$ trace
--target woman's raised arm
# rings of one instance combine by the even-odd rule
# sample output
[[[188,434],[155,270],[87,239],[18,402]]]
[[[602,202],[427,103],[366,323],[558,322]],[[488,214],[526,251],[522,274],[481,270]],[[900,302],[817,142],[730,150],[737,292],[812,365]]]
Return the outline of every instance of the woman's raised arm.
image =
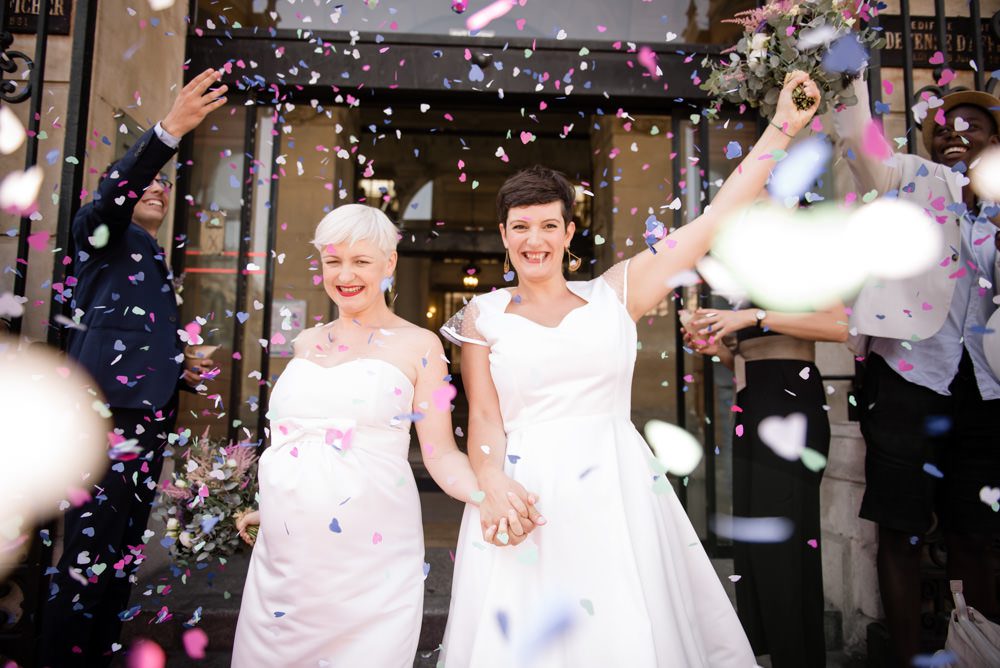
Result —
[[[752,149],[723,184],[709,208],[693,221],[681,227],[656,243],[653,247],[638,254],[629,262],[627,307],[633,319],[637,320],[664,299],[670,291],[669,281],[682,270],[689,269],[709,251],[713,238],[721,223],[754,201],[765,185],[774,163],[774,152],[786,149],[792,138],[809,123],[818,105],[820,91],[805,72],[793,72],[780,93],[776,115]],[[801,83],[815,104],[805,110],[797,109],[792,99],[792,92]]]

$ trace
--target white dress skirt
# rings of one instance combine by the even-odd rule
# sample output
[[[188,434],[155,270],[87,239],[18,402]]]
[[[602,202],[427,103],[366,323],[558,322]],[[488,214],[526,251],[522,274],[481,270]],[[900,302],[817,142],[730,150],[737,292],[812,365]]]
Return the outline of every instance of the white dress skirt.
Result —
[[[489,346],[490,370],[499,398],[507,439],[505,473],[540,497],[538,507],[547,520],[517,547],[496,547],[483,543],[478,508],[468,505],[461,525],[449,615],[441,659],[446,668],[529,666],[559,668],[626,666],[630,668],[678,667],[749,668],[757,664],[744,631],[699,538],[667,480],[652,465],[652,453],[630,420],[630,392],[637,345],[636,327],[625,308],[627,263],[622,263],[595,280],[568,284],[587,304],[570,312],[558,326],[550,328],[505,311],[513,295],[506,289],[478,296],[441,330],[448,338],[466,345]]]
[[[328,368],[299,357],[292,360],[274,387],[270,405],[272,443],[259,462],[261,525],[248,572],[237,626],[232,665],[237,668],[314,667],[412,667],[422,621],[424,582],[424,545],[419,496],[407,457],[413,388],[407,376],[392,364],[378,359],[360,359]]]

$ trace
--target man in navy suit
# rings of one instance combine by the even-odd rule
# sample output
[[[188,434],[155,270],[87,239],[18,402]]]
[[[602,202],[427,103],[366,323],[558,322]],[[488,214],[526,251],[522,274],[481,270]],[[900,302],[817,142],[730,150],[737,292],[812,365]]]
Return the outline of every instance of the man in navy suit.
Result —
[[[92,201],[81,208],[72,223],[72,236],[75,249],[73,273],[77,281],[70,299],[74,318],[81,327],[72,330],[67,352],[91,373],[112,414],[115,430],[109,434],[110,468],[92,490],[93,498],[66,513],[62,556],[55,570],[49,599],[43,618],[42,645],[43,665],[61,668],[65,666],[108,666],[116,650],[122,623],[136,613],[127,609],[135,571],[144,558],[146,526],[163,460],[164,444],[175,423],[178,390],[198,386],[202,372],[213,365],[210,359],[185,368],[183,346],[178,336],[178,310],[171,274],[156,236],[168,210],[170,183],[160,174],[175,152],[181,137],[199,125],[207,114],[225,104],[226,85],[213,88],[222,75],[214,70],[205,70],[182,89],[167,116],[133,145],[124,157],[110,167]]]

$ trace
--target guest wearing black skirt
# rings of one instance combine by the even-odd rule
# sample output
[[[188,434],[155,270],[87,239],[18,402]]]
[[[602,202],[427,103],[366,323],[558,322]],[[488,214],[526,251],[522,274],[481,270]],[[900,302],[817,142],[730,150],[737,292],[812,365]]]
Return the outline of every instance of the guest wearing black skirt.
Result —
[[[847,341],[847,317],[842,305],[827,311],[804,314],[779,313],[756,308],[734,310],[701,308],[694,312],[685,327],[685,341],[695,352],[716,356],[735,372],[738,408],[733,440],[733,514],[737,517],[787,517],[794,523],[790,538],[781,542],[735,542],[734,547],[735,573],[743,577],[736,584],[738,614],[757,656],[769,654],[773,668],[825,667],[824,606],[820,543],[820,485],[823,469],[813,470],[804,464],[797,443],[788,444],[792,450],[774,449],[760,438],[759,425],[767,418],[786,419],[789,425],[804,423],[804,447],[826,457],[829,451],[830,429],[822,381],[815,363],[815,341]]]

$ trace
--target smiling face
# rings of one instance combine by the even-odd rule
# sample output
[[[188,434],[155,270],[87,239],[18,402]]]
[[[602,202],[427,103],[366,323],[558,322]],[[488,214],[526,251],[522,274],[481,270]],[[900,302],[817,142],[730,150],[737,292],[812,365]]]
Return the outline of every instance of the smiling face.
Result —
[[[158,178],[151,183],[142,194],[133,211],[132,220],[155,236],[157,231],[164,220],[169,202],[169,190]]]
[[[974,105],[961,105],[951,108],[945,115],[946,125],[935,127],[932,138],[932,159],[951,168],[961,160],[968,167],[988,145],[1000,144],[1000,138],[997,134],[997,128],[992,117],[983,109]]]
[[[548,203],[509,208],[506,224],[500,226],[500,232],[514,268],[520,279],[543,280],[562,273],[562,263],[564,252],[575,232],[575,224],[571,221],[567,224],[563,219],[563,206],[560,200]]]
[[[385,305],[383,294],[383,282],[393,274],[396,264],[398,254],[394,251],[388,256],[372,242],[368,240],[360,240],[353,244],[328,244],[321,252],[324,288],[340,310],[341,317],[362,313],[379,304]]]

